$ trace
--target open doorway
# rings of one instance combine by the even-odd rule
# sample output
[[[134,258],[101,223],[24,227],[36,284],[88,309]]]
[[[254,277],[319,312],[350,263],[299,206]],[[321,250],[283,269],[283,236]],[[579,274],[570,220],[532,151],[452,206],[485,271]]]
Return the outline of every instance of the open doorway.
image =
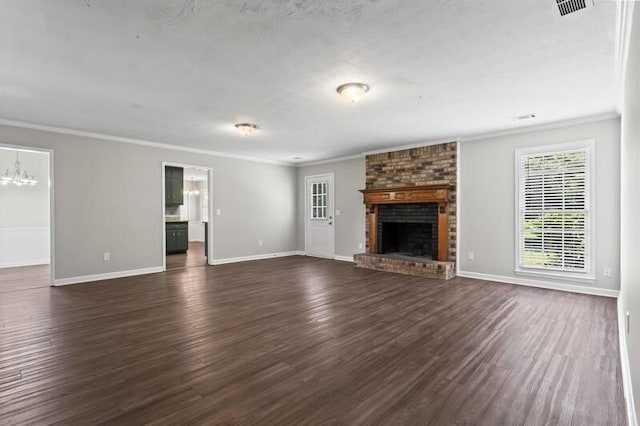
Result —
[[[11,146],[0,146],[0,292],[20,290],[50,286],[52,274],[52,234],[51,230],[52,216],[52,172],[52,152]]]
[[[164,213],[164,270],[171,270],[202,266],[209,264],[211,246],[210,241],[209,219],[210,215],[211,169],[205,167],[165,163],[163,167]]]

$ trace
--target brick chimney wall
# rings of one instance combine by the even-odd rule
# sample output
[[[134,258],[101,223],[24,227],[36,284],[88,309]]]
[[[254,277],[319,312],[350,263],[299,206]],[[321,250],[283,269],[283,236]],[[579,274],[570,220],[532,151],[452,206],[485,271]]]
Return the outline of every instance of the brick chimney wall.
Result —
[[[449,184],[455,187],[457,182],[457,142],[441,144],[371,155],[366,156],[366,189],[383,189],[412,186]],[[454,201],[448,204],[449,245],[449,260],[456,261],[456,232],[457,228],[456,217],[456,195],[454,189],[453,194]],[[369,220],[367,216],[367,242],[369,233]]]

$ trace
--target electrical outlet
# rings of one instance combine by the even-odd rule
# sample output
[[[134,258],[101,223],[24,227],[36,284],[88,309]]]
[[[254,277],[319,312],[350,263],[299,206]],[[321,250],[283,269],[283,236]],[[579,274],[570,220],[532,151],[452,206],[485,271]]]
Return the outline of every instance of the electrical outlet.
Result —
[[[627,335],[629,333],[630,325],[630,314],[628,310],[626,313],[626,331]]]
[[[475,254],[474,256],[474,252],[470,251],[467,254],[467,259],[470,260],[474,260]]]
[[[103,260],[106,261],[110,261],[110,252],[105,252],[103,256]]]
[[[263,241],[261,240],[259,240],[258,243],[259,246],[263,246]]]
[[[220,216],[221,214],[221,208],[220,210],[219,208],[215,210],[216,216]]]
[[[612,272],[610,267],[604,267],[603,269],[603,273],[604,277],[611,277],[612,273]]]

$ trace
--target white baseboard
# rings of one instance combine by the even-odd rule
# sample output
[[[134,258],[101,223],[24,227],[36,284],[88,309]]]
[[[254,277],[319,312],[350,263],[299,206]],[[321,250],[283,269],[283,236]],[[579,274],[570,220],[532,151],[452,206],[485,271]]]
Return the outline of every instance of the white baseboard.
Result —
[[[624,395],[626,404],[627,417],[629,426],[636,426],[638,425],[633,394],[629,359],[627,346],[626,319],[626,315],[622,298],[618,298],[618,304],[617,308],[618,312],[619,344]]]
[[[349,262],[353,263],[353,256],[334,255],[334,260]]]
[[[10,263],[1,263],[0,265],[0,269],[5,268],[20,267],[29,266],[46,265],[50,263],[48,260],[44,260],[46,261],[29,261]]]
[[[133,270],[119,271],[107,273],[91,275],[80,276],[67,278],[55,279],[53,283],[54,286],[61,286],[89,282],[99,281],[118,278],[163,272],[162,265],[157,267],[153,267]]]
[[[610,297],[617,298],[619,295],[619,290],[615,290],[577,285],[548,281],[543,281],[531,279],[496,275],[464,271],[459,271],[457,275],[461,277],[471,278],[490,281],[528,286],[577,293]]]
[[[353,263],[353,256],[335,255],[333,257],[325,257],[327,258],[325,259],[329,259]],[[297,253],[298,255],[307,256],[306,252],[304,251],[298,251]],[[324,256],[319,258],[325,258]],[[319,256],[315,256],[313,257],[317,257]]]
[[[230,258],[216,259],[212,259],[210,265],[219,265],[233,263],[249,261],[258,260],[299,255],[301,253],[298,251],[292,251],[288,252],[283,252],[263,254],[257,255],[237,257]]]

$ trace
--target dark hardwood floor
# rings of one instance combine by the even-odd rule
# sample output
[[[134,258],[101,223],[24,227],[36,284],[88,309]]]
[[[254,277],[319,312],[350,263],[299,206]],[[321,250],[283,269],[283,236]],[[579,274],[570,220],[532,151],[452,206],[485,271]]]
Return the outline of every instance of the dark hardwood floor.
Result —
[[[275,424],[529,424],[624,425],[625,420],[618,347],[615,299],[611,299],[458,278],[445,282],[355,268],[349,263],[298,256],[209,267],[193,267],[164,273],[55,288],[43,288],[3,293],[0,297],[0,424],[209,424],[230,423]]]
[[[34,288],[47,287],[51,285],[50,270],[50,265],[35,265],[33,266],[28,266],[5,268],[0,268],[0,293],[10,291],[29,289]]]
[[[204,254],[204,243],[192,241],[193,242],[189,242],[189,248],[187,253],[182,253],[167,255],[166,258],[166,271],[195,266],[201,266],[206,265],[207,260]]]

